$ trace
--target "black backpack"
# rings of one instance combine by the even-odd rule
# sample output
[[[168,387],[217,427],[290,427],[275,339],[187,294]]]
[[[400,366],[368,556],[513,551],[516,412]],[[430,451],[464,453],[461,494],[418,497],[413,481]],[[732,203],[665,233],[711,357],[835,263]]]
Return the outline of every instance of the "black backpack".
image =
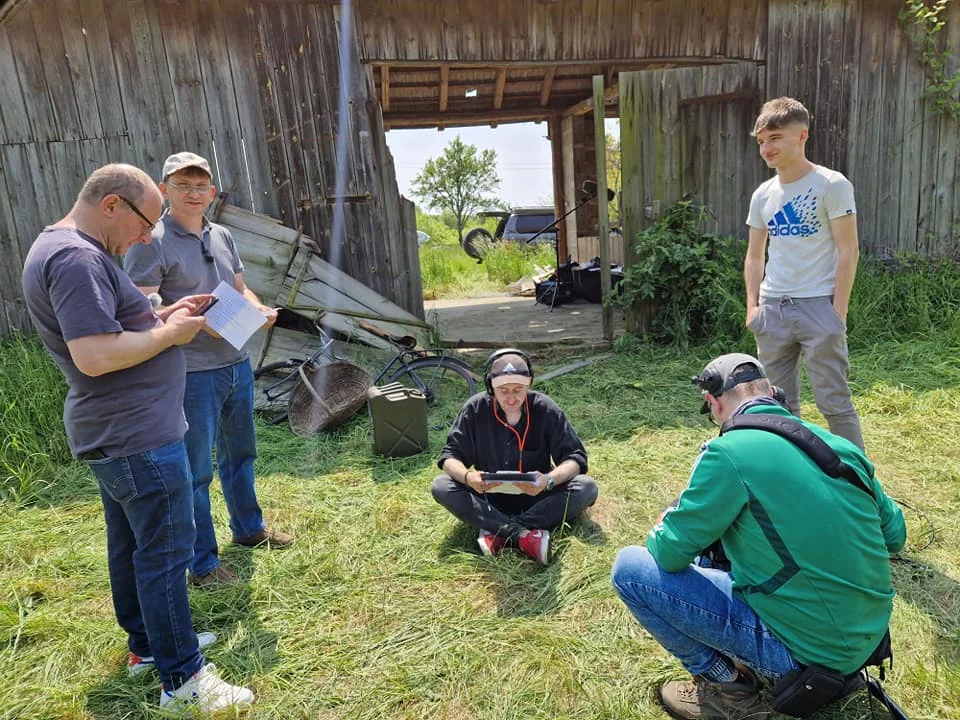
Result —
[[[843,675],[822,666],[812,665],[787,674],[771,689],[774,710],[796,717],[807,717],[834,701],[844,697],[858,688],[861,681],[865,684],[870,694],[885,706],[894,720],[908,720],[907,715],[886,693],[881,684],[885,676],[884,662],[888,660],[892,668],[893,657],[889,628],[878,646],[858,671],[849,675]],[[774,433],[788,440],[810,457],[821,470],[831,477],[843,478],[876,500],[874,494],[850,465],[846,464],[826,442],[793,417],[769,414],[741,414],[729,419],[720,427],[720,434],[739,429],[756,429]],[[867,670],[868,666],[878,666],[880,679],[871,677]]]

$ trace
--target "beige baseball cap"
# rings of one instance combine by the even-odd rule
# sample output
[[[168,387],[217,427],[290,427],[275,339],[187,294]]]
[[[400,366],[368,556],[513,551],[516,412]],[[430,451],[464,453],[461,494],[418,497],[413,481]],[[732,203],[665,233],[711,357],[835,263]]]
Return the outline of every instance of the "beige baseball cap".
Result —
[[[212,179],[212,172],[209,163],[205,158],[190,152],[180,152],[169,156],[164,162],[162,176],[163,182],[172,175],[184,169],[193,167],[201,169]]]

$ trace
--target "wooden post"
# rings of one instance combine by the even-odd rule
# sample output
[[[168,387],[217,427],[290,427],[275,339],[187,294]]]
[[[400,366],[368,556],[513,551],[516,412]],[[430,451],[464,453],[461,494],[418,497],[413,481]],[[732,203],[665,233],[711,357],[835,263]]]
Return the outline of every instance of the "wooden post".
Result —
[[[611,291],[612,283],[610,265],[609,230],[609,217],[607,195],[608,190],[605,152],[606,148],[605,131],[605,99],[603,75],[593,75],[593,86],[594,140],[596,156],[596,168],[599,254],[600,261],[601,303],[605,300]],[[603,337],[610,342],[613,338],[612,310],[604,304],[602,310]]]
[[[642,227],[645,195],[644,176],[644,166],[640,158],[642,147],[641,135],[646,133],[649,127],[640,121],[644,110],[642,93],[640,89],[642,72],[626,72],[619,75],[620,98],[621,182],[621,221],[623,237],[624,268],[628,268],[636,263],[636,237]],[[641,325],[639,313],[633,304],[625,308],[626,331],[638,335],[647,329]]]
[[[566,211],[567,206],[563,190],[563,182],[564,174],[563,167],[562,136],[561,121],[556,114],[549,119],[548,129],[551,145],[554,205],[555,217],[562,217]],[[556,228],[558,252],[567,248],[567,231],[564,223],[558,223]]]
[[[559,122],[562,138],[562,190],[566,209],[571,210],[577,203],[577,196],[575,180],[575,164],[574,145],[573,116],[565,116]],[[573,212],[564,219],[566,241],[563,246],[558,245],[560,262],[565,262],[570,248],[576,249],[578,240],[577,212]]]

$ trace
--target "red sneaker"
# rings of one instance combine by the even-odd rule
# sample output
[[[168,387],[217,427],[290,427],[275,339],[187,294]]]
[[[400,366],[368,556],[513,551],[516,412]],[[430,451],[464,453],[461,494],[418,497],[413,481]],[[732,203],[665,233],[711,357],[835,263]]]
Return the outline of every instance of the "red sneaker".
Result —
[[[488,556],[496,556],[500,554],[506,542],[505,538],[489,532],[485,530],[481,530],[477,541],[483,555]]]
[[[550,560],[550,532],[545,530],[536,529],[528,531],[525,535],[520,536],[518,540],[519,549],[527,556],[544,565],[548,564]]]

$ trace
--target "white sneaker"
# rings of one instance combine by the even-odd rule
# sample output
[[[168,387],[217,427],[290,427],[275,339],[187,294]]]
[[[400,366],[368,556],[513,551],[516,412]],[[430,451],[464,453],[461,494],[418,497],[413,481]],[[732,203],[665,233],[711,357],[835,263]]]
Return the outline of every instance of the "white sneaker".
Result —
[[[215,665],[209,663],[180,687],[172,692],[161,689],[160,706],[166,710],[212,712],[235,706],[252,704],[255,696],[250,690],[243,687],[230,685],[219,676]]]
[[[141,657],[130,651],[128,658],[128,675],[133,676],[138,674],[144,671],[155,667],[155,661],[153,656]],[[211,632],[201,632],[197,633],[198,645],[201,650],[215,642],[218,636]]]

